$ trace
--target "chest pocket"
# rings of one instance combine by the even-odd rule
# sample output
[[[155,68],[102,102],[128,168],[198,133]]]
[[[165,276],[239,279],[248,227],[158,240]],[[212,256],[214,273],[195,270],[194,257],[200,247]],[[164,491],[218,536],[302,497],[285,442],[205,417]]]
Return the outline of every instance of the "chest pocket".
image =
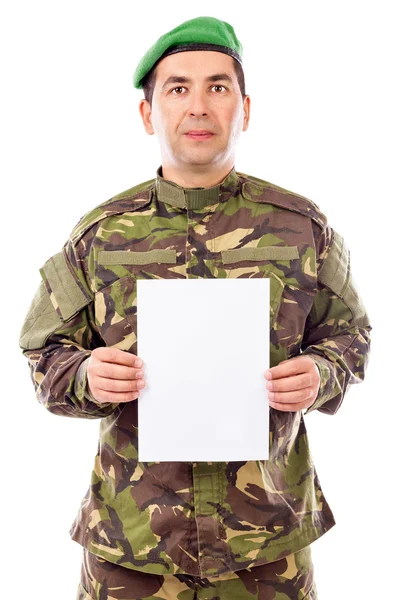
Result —
[[[222,261],[229,278],[245,278],[266,277],[270,278],[270,324],[272,328],[278,315],[285,286],[285,282],[281,274],[281,269],[276,269],[275,263],[280,261],[278,266],[289,266],[291,260],[299,259],[299,252],[297,246],[265,246],[257,248],[250,248],[248,247],[225,250],[221,252]]]
[[[137,290],[136,279],[141,278],[159,278],[168,277],[168,269],[177,262],[176,249],[154,249],[146,251],[109,251],[103,250],[99,251],[97,261],[97,273],[98,281],[111,281],[106,285],[99,287],[94,299],[96,325],[106,345],[137,353]]]

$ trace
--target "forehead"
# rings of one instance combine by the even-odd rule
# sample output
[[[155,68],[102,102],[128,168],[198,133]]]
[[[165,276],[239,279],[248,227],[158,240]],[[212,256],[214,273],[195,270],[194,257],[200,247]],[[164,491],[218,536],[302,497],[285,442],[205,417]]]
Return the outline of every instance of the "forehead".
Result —
[[[178,75],[188,77],[192,79],[203,79],[215,73],[225,73],[235,80],[236,76],[234,69],[232,57],[222,52],[200,50],[198,51],[188,51],[180,52],[167,56],[160,61],[156,68],[156,78],[158,83],[162,83],[169,77]]]

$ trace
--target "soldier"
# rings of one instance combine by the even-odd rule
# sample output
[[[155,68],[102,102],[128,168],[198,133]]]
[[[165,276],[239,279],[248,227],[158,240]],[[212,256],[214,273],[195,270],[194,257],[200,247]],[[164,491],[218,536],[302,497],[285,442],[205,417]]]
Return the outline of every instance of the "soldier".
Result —
[[[80,219],[61,249],[40,268],[42,279],[22,326],[19,344],[28,362],[38,400],[53,414],[100,420],[100,440],[88,489],[70,529],[71,538],[84,547],[78,600],[157,598],[168,599],[316,599],[317,595],[310,545],[336,523],[326,500],[310,454],[304,416],[314,410],[333,415],[339,408],[350,384],[363,381],[370,348],[370,322],[350,272],[350,252],[340,234],[331,227],[317,203],[264,180],[235,170],[235,148],[239,135],[249,127],[250,97],[245,94],[241,45],[231,25],[212,17],[200,17],[187,21],[160,37],[139,62],[134,77],[135,88],[145,90],[139,108],[146,133],[158,135],[162,160],[155,177],[105,201]],[[136,278],[221,278],[270,277],[270,369],[265,373],[270,402],[270,460],[219,463],[140,462],[138,456],[138,395],[145,384],[143,358],[138,356]]]

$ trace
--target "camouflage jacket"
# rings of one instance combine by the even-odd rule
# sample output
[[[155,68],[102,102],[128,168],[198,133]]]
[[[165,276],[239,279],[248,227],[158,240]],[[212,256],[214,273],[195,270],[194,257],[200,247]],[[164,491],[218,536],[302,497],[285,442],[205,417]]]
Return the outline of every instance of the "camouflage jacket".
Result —
[[[96,555],[125,567],[151,573],[218,577],[223,574],[277,560],[312,543],[336,523],[325,498],[310,454],[304,415],[315,409],[333,415],[338,409],[350,384],[363,381],[368,359],[371,325],[350,271],[350,253],[342,237],[332,229],[316,203],[258,178],[232,170],[220,184],[209,188],[184,188],[164,178],[161,165],[154,178],[107,200],[81,218],[60,251],[46,261],[40,269],[41,279],[22,326],[19,345],[27,359],[37,398],[53,414],[81,418],[100,418],[100,437],[88,489],[70,529],[71,538]],[[138,462],[138,402],[98,404],[87,390],[86,366],[93,348],[110,345],[138,355],[136,278],[222,278],[270,277],[270,366],[302,353],[316,360],[321,378],[319,393],[313,405],[307,411],[285,412],[270,408],[269,460],[230,462]]]

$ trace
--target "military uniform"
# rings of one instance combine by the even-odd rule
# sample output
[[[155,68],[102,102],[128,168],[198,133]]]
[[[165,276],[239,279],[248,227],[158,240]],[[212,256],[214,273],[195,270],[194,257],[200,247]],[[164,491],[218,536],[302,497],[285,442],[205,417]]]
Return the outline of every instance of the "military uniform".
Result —
[[[332,228],[318,206],[308,199],[233,168],[219,185],[208,188],[185,188],[164,178],[160,166],[154,178],[111,198],[83,216],[60,251],[40,268],[42,279],[22,328],[19,344],[27,357],[38,400],[53,414],[82,418],[101,418],[100,439],[89,486],[70,531],[71,537],[95,556],[125,568],[158,575],[179,575],[216,578],[276,561],[307,547],[336,523],[325,498],[309,450],[304,415],[314,410],[335,414],[349,385],[363,380],[368,358],[371,326],[350,271],[350,253],[341,235]],[[300,354],[308,355],[317,363],[322,381],[315,402],[306,412],[284,412],[270,408],[269,460],[230,462],[138,462],[138,402],[100,404],[87,391],[86,368],[93,348],[110,345],[138,355],[137,323],[138,317],[137,278],[251,278],[270,277],[270,366]],[[235,347],[235,356],[244,349]]]

